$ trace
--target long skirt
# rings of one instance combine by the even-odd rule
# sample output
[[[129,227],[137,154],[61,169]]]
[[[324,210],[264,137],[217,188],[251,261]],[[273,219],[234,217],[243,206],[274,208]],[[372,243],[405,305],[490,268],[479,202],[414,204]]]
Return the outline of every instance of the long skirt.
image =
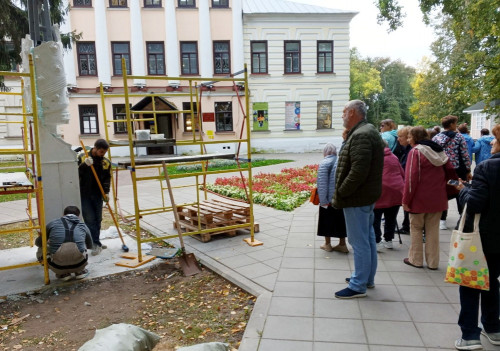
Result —
[[[345,238],[347,235],[345,222],[344,213],[342,209],[336,209],[330,205],[326,208],[319,206],[319,210],[318,229],[317,235],[326,237]]]

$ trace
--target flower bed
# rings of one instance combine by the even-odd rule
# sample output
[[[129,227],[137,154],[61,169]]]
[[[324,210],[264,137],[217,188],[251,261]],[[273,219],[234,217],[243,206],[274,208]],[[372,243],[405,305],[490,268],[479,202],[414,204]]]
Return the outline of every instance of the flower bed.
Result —
[[[302,168],[285,168],[279,173],[260,173],[253,176],[253,199],[254,203],[263,205],[277,209],[287,211],[291,211],[301,205],[309,199],[311,191],[316,185],[316,181],[318,165],[309,165]],[[207,184],[207,189],[225,196],[240,199],[247,200],[243,183],[241,177],[235,176],[224,178],[217,178],[214,184]],[[248,180],[244,177],[244,184]]]

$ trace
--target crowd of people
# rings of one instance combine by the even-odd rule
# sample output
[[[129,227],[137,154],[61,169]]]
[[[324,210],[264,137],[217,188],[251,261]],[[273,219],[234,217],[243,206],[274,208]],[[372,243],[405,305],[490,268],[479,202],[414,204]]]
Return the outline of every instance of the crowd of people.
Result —
[[[469,217],[477,213],[481,214],[479,230],[490,275],[490,290],[486,291],[460,286],[461,311],[459,321],[463,336],[454,342],[457,350],[473,350],[482,348],[479,336],[483,334],[493,345],[500,345],[499,296],[500,252],[500,123],[491,130],[481,129],[481,138],[474,140],[470,135],[466,124],[458,125],[458,117],[449,115],[441,118],[442,129],[436,126],[428,129],[421,126],[397,128],[393,120],[385,119],[380,124],[380,132],[366,120],[366,104],[358,99],[347,103],[342,116],[344,129],[342,145],[338,153],[332,144],[327,144],[324,150],[325,159],[319,165],[317,185],[321,200],[317,235],[325,237],[325,244],[320,246],[322,250],[348,253],[345,236],[352,248],[354,257],[354,269],[350,277],[346,277],[347,288],[335,292],[335,297],[342,299],[365,297],[367,289],[374,288],[377,265],[377,252],[394,248],[392,243],[396,229],[402,234],[410,234],[410,247],[403,263],[415,268],[437,270],[439,262],[439,231],[448,229],[446,222],[449,199],[456,199],[459,214]],[[401,206],[404,211],[404,219],[400,230],[397,224],[397,216]],[[339,245],[332,246],[331,237],[339,237]],[[478,327],[479,305],[481,309],[482,329]],[[450,185],[449,180],[456,180],[456,185]],[[475,159],[476,167],[473,172],[472,164]],[[462,214],[465,204],[467,208],[466,213]],[[382,216],[384,221],[382,234]]]

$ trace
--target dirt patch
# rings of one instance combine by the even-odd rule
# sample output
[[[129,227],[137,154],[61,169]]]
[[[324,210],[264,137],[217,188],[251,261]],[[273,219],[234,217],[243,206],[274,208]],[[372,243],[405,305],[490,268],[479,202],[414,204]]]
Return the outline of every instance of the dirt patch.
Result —
[[[93,280],[69,283],[56,287],[52,287],[44,292],[27,296],[14,296],[0,304],[0,350],[76,350],[87,341],[93,338],[96,330],[117,323],[130,323],[156,333],[163,338],[154,350],[173,350],[177,347],[213,341],[228,342],[233,349],[238,347],[255,301],[254,297],[205,268],[199,274],[189,277],[183,277],[175,259],[163,262],[150,270],[132,271],[117,275],[104,277]],[[14,302],[11,298],[20,298]]]

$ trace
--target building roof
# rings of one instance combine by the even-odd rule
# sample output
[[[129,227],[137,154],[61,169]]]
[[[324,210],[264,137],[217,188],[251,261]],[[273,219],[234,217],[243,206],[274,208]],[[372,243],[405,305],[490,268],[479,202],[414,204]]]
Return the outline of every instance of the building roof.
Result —
[[[485,101],[483,100],[463,110],[464,113],[470,113],[479,111],[483,111],[485,107]],[[497,99],[490,102],[490,107],[500,106],[500,99]]]
[[[140,110],[144,109],[147,105],[151,104],[152,100],[152,96],[147,96],[133,106],[132,105],[131,110]],[[158,100],[162,102],[167,105],[170,109],[174,110],[178,110],[177,106],[173,103],[159,96],[155,96],[155,100]]]
[[[304,4],[283,0],[243,0],[243,13],[248,14],[263,14],[267,13],[296,14],[355,14],[358,12],[354,11],[340,10]]]

